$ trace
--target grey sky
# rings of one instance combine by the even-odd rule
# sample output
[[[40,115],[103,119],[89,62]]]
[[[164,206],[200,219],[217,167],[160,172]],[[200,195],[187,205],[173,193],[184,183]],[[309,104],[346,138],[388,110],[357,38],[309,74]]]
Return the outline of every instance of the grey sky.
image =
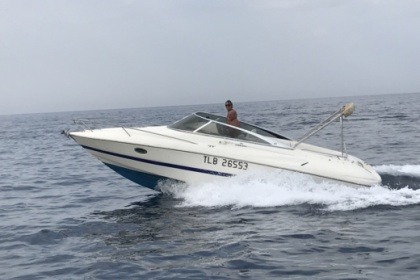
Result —
[[[420,92],[420,0],[257,0],[253,1],[239,0],[137,1],[107,0],[0,0],[0,114],[63,111],[153,106],[222,103],[228,98],[237,101],[272,100],[311,97]]]

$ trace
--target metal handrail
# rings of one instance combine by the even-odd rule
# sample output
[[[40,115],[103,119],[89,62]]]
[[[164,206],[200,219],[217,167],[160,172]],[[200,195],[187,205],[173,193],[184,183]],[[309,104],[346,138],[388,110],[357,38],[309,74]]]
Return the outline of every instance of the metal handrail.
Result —
[[[73,120],[74,124],[75,124],[79,127],[84,130],[88,130],[93,131],[92,127],[91,129],[92,123],[92,121],[88,119],[75,119]]]

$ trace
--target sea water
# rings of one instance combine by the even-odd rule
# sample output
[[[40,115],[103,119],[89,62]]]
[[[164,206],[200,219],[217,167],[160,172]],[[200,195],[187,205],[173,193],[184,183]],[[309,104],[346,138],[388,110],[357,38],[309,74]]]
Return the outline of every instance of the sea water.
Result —
[[[337,279],[420,279],[420,153],[420,94],[401,94],[320,99],[235,103],[240,120],[254,123],[295,139],[323,120],[347,102],[356,103],[356,112],[344,121],[344,137],[348,153],[358,157],[374,166],[383,178],[383,184],[369,188],[352,188],[336,183],[317,183],[307,176],[283,171],[248,173],[235,177],[193,185],[165,181],[160,187],[161,193],[137,185],[113,172],[72,141],[61,134],[61,130],[70,128],[73,118],[90,119],[92,127],[161,125],[170,123],[197,110],[225,115],[223,103],[203,105],[0,116],[0,279]],[[309,139],[309,143],[339,150],[341,146],[339,121]]]

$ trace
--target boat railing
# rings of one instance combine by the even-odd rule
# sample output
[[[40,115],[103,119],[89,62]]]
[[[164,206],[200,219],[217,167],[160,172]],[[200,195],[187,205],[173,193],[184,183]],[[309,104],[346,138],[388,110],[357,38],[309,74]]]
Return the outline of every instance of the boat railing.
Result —
[[[86,131],[87,130],[93,131],[94,123],[89,119],[74,119],[73,122],[80,128]],[[131,136],[132,135],[128,132],[126,127],[121,126],[121,127],[130,138]]]
[[[93,126],[94,126],[93,122],[89,119],[74,119],[73,121],[75,125],[76,125],[83,130],[88,130],[93,131]]]
[[[81,130],[86,131],[86,130],[93,131],[93,124],[91,120],[87,119],[73,119],[73,124],[77,126],[77,130]],[[61,134],[63,134],[68,137],[72,131],[75,131],[74,127],[70,127],[72,128],[65,129],[61,131]]]
[[[92,120],[88,119],[73,119],[73,124],[77,127],[74,127],[67,129],[61,131],[61,134],[63,134],[69,137],[70,133],[74,131],[80,131],[78,130],[87,131],[94,131],[95,127],[97,128],[98,126],[98,124],[94,123]],[[129,128],[121,126],[121,127],[126,134],[130,137],[131,137],[131,134],[126,130],[130,129],[134,129],[133,128]]]

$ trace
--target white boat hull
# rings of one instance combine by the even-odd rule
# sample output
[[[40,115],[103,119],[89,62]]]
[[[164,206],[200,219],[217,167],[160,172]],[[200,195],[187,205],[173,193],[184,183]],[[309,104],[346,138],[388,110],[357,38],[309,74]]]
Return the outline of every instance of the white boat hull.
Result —
[[[359,159],[351,156],[344,157],[338,152],[302,143],[299,149],[282,148],[282,145],[292,145],[286,141],[279,143],[279,147],[264,146],[231,139],[221,139],[217,137],[204,136],[172,130],[162,126],[137,129],[130,129],[116,128],[96,130],[87,130],[80,132],[73,132],[69,134],[75,141],[108,166],[123,176],[143,186],[154,189],[161,180],[169,179],[192,183],[214,180],[218,178],[237,175],[246,172],[264,169],[273,170],[286,170],[310,175],[319,180],[331,180],[353,185],[370,186],[380,184],[381,179],[374,169]]]

